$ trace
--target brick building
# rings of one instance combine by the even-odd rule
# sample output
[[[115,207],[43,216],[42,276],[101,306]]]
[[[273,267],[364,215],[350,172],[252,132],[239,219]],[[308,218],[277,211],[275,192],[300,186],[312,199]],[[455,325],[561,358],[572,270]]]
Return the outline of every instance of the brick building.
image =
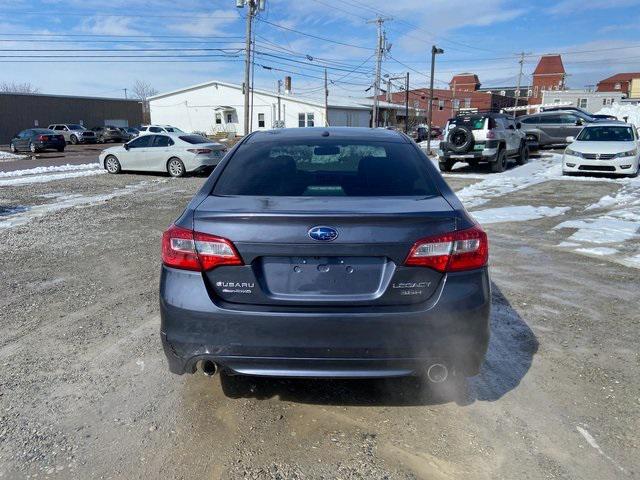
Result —
[[[631,91],[632,89],[632,84],[634,80],[640,80],[640,73],[619,73],[602,80],[597,84],[596,91],[599,92],[614,92],[621,93],[626,96],[629,97],[633,96]]]
[[[449,84],[450,90],[457,92],[472,92],[476,91],[480,88],[481,84],[477,75],[470,73],[463,73],[454,75],[452,79]]]
[[[542,104],[542,92],[546,90],[564,90],[565,86],[566,72],[560,55],[551,54],[549,55],[543,55],[539,61],[532,75],[533,79],[531,89],[532,93],[528,100],[530,105]]]

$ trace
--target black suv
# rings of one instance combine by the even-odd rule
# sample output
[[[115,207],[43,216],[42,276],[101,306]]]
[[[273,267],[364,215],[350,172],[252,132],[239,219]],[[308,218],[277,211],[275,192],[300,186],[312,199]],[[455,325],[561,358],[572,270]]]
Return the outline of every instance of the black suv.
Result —
[[[469,114],[460,114],[448,121],[444,133],[444,140],[440,143],[439,160],[440,171],[450,171],[456,162],[463,161],[473,165],[481,162],[488,162],[493,173],[505,171],[509,157],[514,157],[520,166],[528,161],[529,149],[519,123],[509,116],[498,113],[471,113]]]

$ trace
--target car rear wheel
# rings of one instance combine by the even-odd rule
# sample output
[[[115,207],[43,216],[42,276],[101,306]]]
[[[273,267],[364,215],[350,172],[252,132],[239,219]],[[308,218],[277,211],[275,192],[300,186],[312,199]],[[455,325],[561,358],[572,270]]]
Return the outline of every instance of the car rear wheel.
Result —
[[[105,160],[105,168],[109,173],[113,174],[117,174],[121,172],[121,165],[119,161],[115,156],[111,155],[109,155]]]
[[[492,173],[500,173],[506,171],[507,161],[506,151],[502,148],[498,153],[495,161],[490,162],[490,168]]]
[[[520,147],[517,162],[519,165],[523,165],[527,163],[529,159],[529,147],[523,142]]]
[[[73,135],[71,135],[70,139],[70,143],[74,145],[76,145],[78,144],[78,140],[77,136]]]
[[[180,177],[184,176],[185,172],[185,168],[183,163],[180,159],[176,158],[171,158],[167,164],[167,170],[169,174],[173,177]]]

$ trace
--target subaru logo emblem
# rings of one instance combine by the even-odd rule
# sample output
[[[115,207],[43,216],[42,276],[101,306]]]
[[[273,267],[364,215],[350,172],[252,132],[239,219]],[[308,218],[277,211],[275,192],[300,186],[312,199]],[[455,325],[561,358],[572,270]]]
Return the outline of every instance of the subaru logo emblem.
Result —
[[[331,241],[335,240],[338,236],[338,231],[332,227],[324,226],[316,226],[311,228],[308,232],[309,237],[315,240],[320,241]]]

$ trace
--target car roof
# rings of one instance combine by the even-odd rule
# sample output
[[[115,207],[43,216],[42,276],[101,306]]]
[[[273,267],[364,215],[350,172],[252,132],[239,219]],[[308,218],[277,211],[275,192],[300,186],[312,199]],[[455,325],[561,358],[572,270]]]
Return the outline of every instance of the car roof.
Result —
[[[246,143],[251,143],[290,140],[303,140],[316,141],[324,138],[344,140],[373,141],[380,141],[400,143],[411,142],[403,133],[393,130],[378,128],[354,127],[302,127],[297,128],[288,128],[258,131],[251,134],[246,141]]]
[[[584,128],[610,127],[616,127],[627,126],[632,128],[636,126],[630,123],[626,123],[619,121],[602,121],[600,122],[587,124]]]

